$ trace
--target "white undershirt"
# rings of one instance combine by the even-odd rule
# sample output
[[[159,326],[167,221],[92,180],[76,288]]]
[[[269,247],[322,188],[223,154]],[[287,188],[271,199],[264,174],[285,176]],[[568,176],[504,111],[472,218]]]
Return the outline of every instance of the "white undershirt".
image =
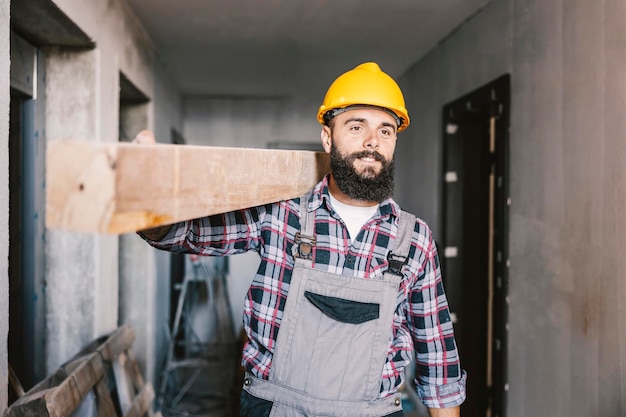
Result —
[[[379,205],[370,206],[364,207],[345,204],[339,201],[330,194],[330,201],[333,208],[339,215],[346,225],[348,229],[349,234],[352,242],[356,238],[362,227],[376,212],[378,209]]]

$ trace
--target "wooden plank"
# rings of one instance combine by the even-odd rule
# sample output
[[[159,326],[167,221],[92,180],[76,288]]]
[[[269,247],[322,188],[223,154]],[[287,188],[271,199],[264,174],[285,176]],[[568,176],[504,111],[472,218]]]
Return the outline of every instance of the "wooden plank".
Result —
[[[154,416],[150,405],[154,397],[154,392],[150,384],[145,384],[131,348],[135,338],[132,326],[125,324],[109,335],[101,337],[83,349],[80,353],[60,367],[53,375],[41,382],[18,400],[6,411],[5,416],[12,417],[54,417],[69,416],[81,403],[90,392],[96,393],[98,416],[109,417],[117,415],[108,385],[108,377],[107,372],[110,366],[115,377],[116,392],[122,413],[131,416]]]
[[[140,391],[143,388],[144,384],[143,378],[133,352],[132,349],[129,349],[125,352],[127,359],[124,365],[126,374],[134,387],[136,392]]]
[[[145,387],[149,385],[149,389],[152,393],[152,396],[150,402],[154,399],[154,391],[152,386],[149,382],[145,383],[132,349],[129,348],[125,353],[127,358],[125,365],[125,371],[134,388],[135,388],[135,392],[140,393],[147,388]],[[152,408],[151,404],[148,404],[146,412],[148,417],[153,417],[160,416],[160,413],[155,413]]]
[[[134,398],[131,406],[126,413],[123,413],[124,417],[142,417],[147,413],[151,406],[153,400],[155,396],[151,384],[146,384],[135,398]]]
[[[72,380],[76,390],[79,395],[81,400],[92,390],[99,380],[101,380],[105,373],[105,366],[101,356],[97,353],[93,353],[88,356],[89,359],[70,374],[68,378]]]
[[[117,388],[118,400],[123,415],[125,415],[131,407],[135,393],[133,386],[129,383],[129,379],[126,373],[126,357],[125,353],[121,353],[118,357],[112,364],[113,372],[115,380],[115,384]]]
[[[82,398],[73,378],[69,376],[57,387],[46,394],[45,399],[48,411],[50,417],[60,417],[69,416],[80,404]]]
[[[104,375],[105,373],[105,367],[101,356],[96,352],[88,354],[87,358],[68,375],[59,386],[49,392],[45,397],[50,416],[68,416],[79,406],[82,401]]]
[[[125,233],[171,223],[273,202],[300,196],[313,187],[329,170],[329,156],[324,153],[267,149],[232,148],[178,145],[140,145],[124,143],[111,144],[62,140],[55,140],[47,144],[46,181],[46,223],[49,228],[96,233]]]
[[[53,376],[40,386],[52,385],[49,381],[59,381],[58,385],[45,389],[39,389],[20,398],[10,409],[16,411],[10,416],[58,416],[69,415],[80,403],[93,387],[105,375],[105,367],[101,355],[96,352],[68,363]],[[61,380],[60,375],[68,375]]]
[[[50,389],[44,389],[31,394],[28,393],[13,404],[4,412],[4,417],[47,417],[50,415],[47,408],[45,396],[50,392]]]
[[[112,362],[120,354],[130,349],[135,339],[135,334],[131,325],[127,324],[115,330],[96,350],[101,354],[103,359],[108,362]]]
[[[25,392],[18,378],[9,362],[8,366],[9,376],[9,384],[13,389],[18,398],[19,398],[25,395]]]
[[[97,401],[97,409],[98,417],[113,417],[117,416],[114,404],[111,397],[111,394],[108,387],[108,379],[106,375],[97,383],[95,390]]]

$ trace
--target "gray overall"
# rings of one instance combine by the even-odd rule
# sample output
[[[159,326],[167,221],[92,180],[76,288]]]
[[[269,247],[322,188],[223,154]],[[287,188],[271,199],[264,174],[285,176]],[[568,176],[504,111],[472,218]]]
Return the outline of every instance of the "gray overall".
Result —
[[[243,389],[253,396],[272,402],[270,417],[302,417],[321,416],[344,417],[382,417],[402,410],[399,393],[383,399],[379,398],[383,368],[391,338],[393,316],[396,306],[402,267],[406,261],[416,217],[408,213],[401,212],[394,252],[388,256],[390,267],[381,279],[364,279],[323,272],[312,268],[312,249],[315,244],[314,229],[314,214],[308,216],[307,205],[309,198],[309,193],[301,199],[300,211],[302,230],[296,236],[294,247],[295,264],[268,380],[258,379],[247,373]]]

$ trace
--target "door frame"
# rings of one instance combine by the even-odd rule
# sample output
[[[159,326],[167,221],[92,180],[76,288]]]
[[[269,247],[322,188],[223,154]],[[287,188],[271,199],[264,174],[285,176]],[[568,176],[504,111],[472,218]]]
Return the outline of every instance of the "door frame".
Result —
[[[506,74],[443,106],[442,130],[443,134],[442,175],[443,180],[441,198],[441,222],[443,254],[441,268],[445,270],[446,256],[454,256],[454,248],[448,248],[446,225],[448,184],[456,181],[456,173],[449,170],[447,165],[448,149],[447,142],[454,133],[456,123],[469,113],[485,113],[491,120],[492,144],[491,161],[494,185],[492,198],[490,202],[491,224],[489,261],[493,279],[488,283],[490,300],[488,332],[490,342],[488,368],[488,400],[487,417],[505,417],[508,387],[507,369],[508,331],[508,311],[509,231],[509,211],[510,207],[509,174],[510,159],[509,154],[510,130],[510,75]],[[444,272],[444,286],[446,284]]]

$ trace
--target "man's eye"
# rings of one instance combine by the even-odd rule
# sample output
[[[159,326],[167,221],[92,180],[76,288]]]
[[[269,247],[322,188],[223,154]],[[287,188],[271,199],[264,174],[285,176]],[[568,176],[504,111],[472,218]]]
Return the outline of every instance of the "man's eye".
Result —
[[[362,130],[362,127],[357,125],[355,125],[351,127],[351,130],[357,131]]]

